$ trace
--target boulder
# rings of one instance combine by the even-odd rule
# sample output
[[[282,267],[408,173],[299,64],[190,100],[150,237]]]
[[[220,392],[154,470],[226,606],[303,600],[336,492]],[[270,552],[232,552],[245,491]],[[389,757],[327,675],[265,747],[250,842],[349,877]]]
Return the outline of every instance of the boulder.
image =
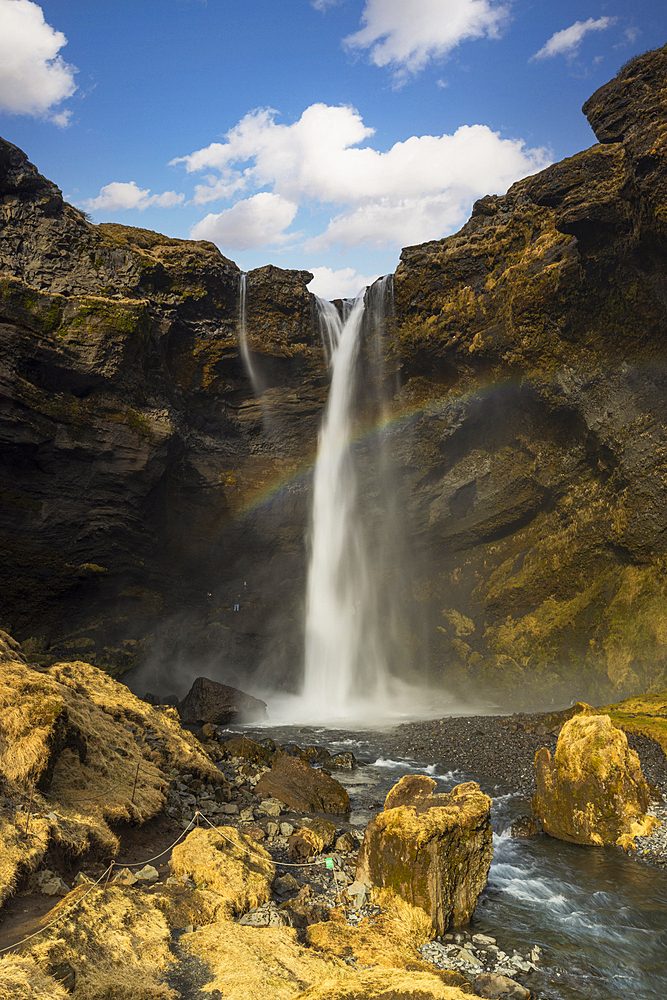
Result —
[[[388,794],[384,810],[368,825],[359,854],[356,873],[357,881],[390,888],[404,899],[427,913],[437,934],[443,934],[450,925],[460,925],[469,922],[487,878],[493,852],[490,819],[490,800],[473,781],[458,785],[450,793],[432,794],[437,782],[425,776],[409,775],[401,779]]]
[[[649,789],[643,777],[637,752],[629,749],[625,733],[615,728],[607,715],[580,716],[573,718],[563,726],[553,760],[548,748],[542,748],[535,757],[537,791],[532,800],[532,812],[542,823],[545,832],[555,838],[581,844],[630,846],[634,837],[646,835],[658,821],[644,814],[649,804]]]
[[[475,979],[474,988],[476,994],[488,1000],[530,1000],[530,991],[507,976],[490,973],[482,973]]]
[[[278,799],[293,809],[297,809],[307,812],[318,812],[342,814],[350,811],[350,801],[347,792],[334,778],[320,770],[315,769],[307,762],[295,757],[283,756],[274,761],[271,770],[264,773],[255,787],[255,794]]]
[[[189,692],[177,707],[182,722],[189,724],[202,724],[207,723],[218,724],[252,722],[266,719],[266,703],[230,686],[216,682],[204,677],[199,677],[194,682]]]

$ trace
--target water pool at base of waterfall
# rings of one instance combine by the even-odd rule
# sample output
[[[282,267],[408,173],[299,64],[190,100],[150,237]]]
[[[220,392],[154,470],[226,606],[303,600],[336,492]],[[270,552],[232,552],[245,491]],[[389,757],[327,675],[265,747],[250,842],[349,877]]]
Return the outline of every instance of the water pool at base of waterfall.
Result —
[[[426,763],[393,753],[390,734],[374,731],[355,733],[328,728],[268,727],[261,732],[282,743],[325,746],[331,753],[349,750],[363,763],[355,770],[332,772],[348,791],[352,808],[348,823],[362,831],[374,814],[381,810],[388,790],[406,773],[428,773],[437,783],[437,791],[447,791],[463,781],[476,780],[492,799],[492,824],[494,832],[494,855],[486,888],[479,899],[470,930],[494,936],[504,951],[528,951],[537,944],[543,951],[539,972],[516,977],[530,989],[534,1000],[662,1000],[667,982],[667,872],[642,865],[617,848],[594,848],[565,843],[543,835],[530,839],[510,837],[509,828],[514,818],[531,811],[527,798],[472,774],[437,762]]]

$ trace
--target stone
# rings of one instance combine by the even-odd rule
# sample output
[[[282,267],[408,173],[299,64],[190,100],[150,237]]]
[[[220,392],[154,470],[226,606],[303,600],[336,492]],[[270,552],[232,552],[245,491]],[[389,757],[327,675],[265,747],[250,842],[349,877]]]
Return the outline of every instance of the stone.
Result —
[[[221,744],[222,748],[234,757],[243,757],[250,761],[258,763],[269,763],[272,752],[264,745],[246,736],[238,736],[225,741]]]
[[[83,872],[78,872],[73,881],[72,884],[73,887],[77,887],[81,885],[92,884],[93,880]]]
[[[354,899],[355,908],[360,908],[370,901],[370,886],[357,880],[347,887],[347,895]]]
[[[546,833],[555,838],[581,844],[630,846],[634,837],[647,835],[657,824],[656,818],[645,815],[651,798],[636,752],[629,749],[625,734],[613,726],[607,715],[579,715],[566,722],[561,731],[553,760],[548,748],[542,748],[535,757],[537,789],[532,801],[533,813],[541,822]]]
[[[316,836],[317,840],[322,845],[316,853],[321,853],[333,846],[336,832],[335,825],[331,821],[321,817],[309,817],[303,819],[302,823],[303,827],[308,829]]]
[[[68,894],[70,890],[69,886],[58,876],[55,876],[44,883],[41,887],[42,894],[50,896],[64,896]]]
[[[347,751],[330,756],[326,760],[326,764],[327,768],[342,770],[351,770],[357,766],[357,760],[351,752]]]
[[[111,882],[129,886],[135,885],[138,880],[136,876],[131,869],[126,867],[121,869],[112,877]]]
[[[288,839],[288,851],[289,855],[292,860],[304,860],[309,858],[322,852],[322,840],[316,833],[308,828],[305,827],[300,829]]]
[[[264,773],[255,787],[255,794],[275,797],[291,808],[309,812],[318,812],[340,814],[348,813],[350,809],[349,796],[343,787],[335,779],[318,769],[312,768],[310,764],[297,758],[289,756],[283,756],[275,760],[270,770]]]
[[[259,813],[270,816],[279,816],[284,808],[283,803],[277,799],[273,798],[268,798],[259,804],[258,809]]]
[[[274,883],[274,890],[281,895],[299,891],[299,884],[292,874],[288,873],[276,879]]]
[[[240,815],[240,819],[244,822],[253,822],[255,817],[254,807],[250,807],[245,809],[241,810]]]
[[[505,976],[493,973],[482,973],[476,977],[474,984],[475,993],[486,1000],[530,1000],[530,991],[510,978]]]
[[[135,876],[138,881],[143,881],[152,883],[157,881],[159,877],[159,873],[155,867],[147,863],[143,868],[135,872]]]
[[[176,708],[183,723],[190,724],[203,723],[222,724],[260,721],[266,718],[266,703],[230,686],[218,683],[205,677],[200,677],[195,679],[189,692]]]
[[[354,850],[356,842],[350,833],[344,832],[335,841],[334,847],[337,852],[348,853]]]
[[[292,824],[287,822],[280,823],[280,835],[284,837],[288,837],[292,836],[294,832],[294,828]]]
[[[388,793],[384,809],[367,826],[358,857],[356,879],[367,884],[390,888],[408,902],[427,912],[437,936],[443,934],[450,925],[459,926],[469,921],[486,882],[493,852],[490,819],[490,800],[473,781],[458,785],[449,793],[433,794],[436,782],[425,776],[408,775],[401,779]]]
[[[513,821],[510,828],[510,832],[513,837],[516,837],[529,839],[538,836],[542,831],[542,826],[539,820],[533,816],[523,815]]]
[[[266,826],[266,833],[268,837],[274,837],[279,835],[280,829],[279,825],[275,822],[269,821]]]
[[[224,803],[221,807],[223,813],[229,815],[239,815],[239,806],[235,803]]]
[[[275,902],[271,901],[261,906],[255,907],[250,910],[239,919],[239,924],[257,927],[278,927],[291,926],[292,922],[288,911],[278,908]]]

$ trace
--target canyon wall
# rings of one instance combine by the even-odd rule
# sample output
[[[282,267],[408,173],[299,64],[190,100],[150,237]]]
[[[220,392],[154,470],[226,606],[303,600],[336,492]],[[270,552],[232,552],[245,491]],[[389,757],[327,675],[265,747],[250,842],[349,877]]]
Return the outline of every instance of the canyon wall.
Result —
[[[636,58],[584,106],[599,143],[476,204],[470,221],[456,235],[404,250],[394,280],[395,316],[387,335],[385,376],[392,389],[389,435],[412,571],[398,574],[404,642],[417,674],[458,693],[482,693],[518,707],[581,698],[607,700],[667,682],[664,643],[667,633],[665,586],[667,349],[667,49]],[[278,687],[294,687],[300,674],[308,512],[312,464],[329,379],[306,273],[263,267],[248,274],[248,342],[260,390],[254,394],[238,349],[239,269],[210,243],[178,240],[116,224],[93,225],[8,142],[0,144],[0,339],[0,622],[36,661],[77,657],[118,673],[147,663],[151,687],[181,692],[190,669],[233,682],[264,674]]]

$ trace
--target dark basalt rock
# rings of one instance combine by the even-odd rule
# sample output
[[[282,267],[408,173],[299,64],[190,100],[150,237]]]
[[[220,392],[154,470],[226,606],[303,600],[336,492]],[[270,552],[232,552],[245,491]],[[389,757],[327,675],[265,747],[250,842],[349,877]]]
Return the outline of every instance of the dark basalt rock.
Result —
[[[261,721],[266,718],[266,703],[237,689],[211,680],[205,677],[199,677],[194,682],[189,692],[177,706],[177,710],[183,723],[190,724],[201,724],[210,723],[216,725],[229,723]]]

